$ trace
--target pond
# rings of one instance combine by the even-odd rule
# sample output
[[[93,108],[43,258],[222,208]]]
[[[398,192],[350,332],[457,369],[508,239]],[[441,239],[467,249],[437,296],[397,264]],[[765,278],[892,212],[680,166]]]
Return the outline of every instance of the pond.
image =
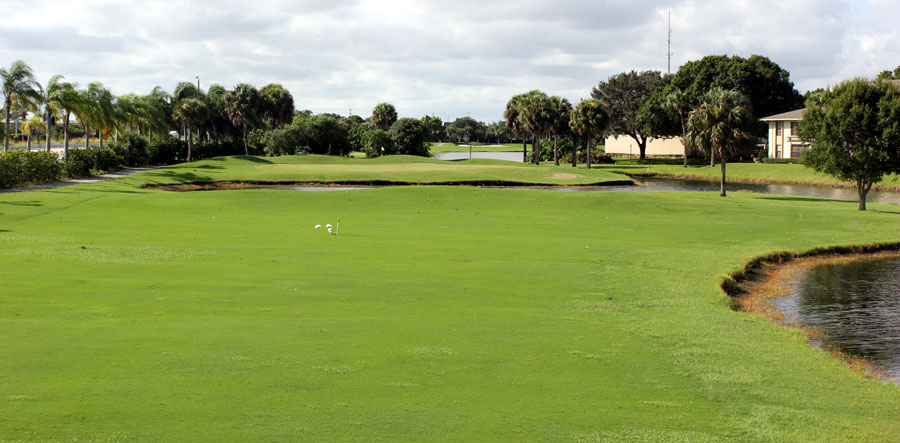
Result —
[[[523,155],[521,151],[517,152],[472,152],[470,157],[470,152],[451,152],[436,154],[433,157],[440,160],[449,160],[451,161],[469,159],[486,159],[501,160],[519,162],[523,162]]]
[[[896,383],[900,383],[900,258],[865,260],[839,264],[827,264],[814,267],[791,283],[791,294],[775,300],[776,308],[783,312],[789,321],[814,327],[825,332],[826,336],[821,340],[810,340],[815,345],[821,346],[823,342],[837,347],[848,354],[869,359],[882,366],[889,377]]]

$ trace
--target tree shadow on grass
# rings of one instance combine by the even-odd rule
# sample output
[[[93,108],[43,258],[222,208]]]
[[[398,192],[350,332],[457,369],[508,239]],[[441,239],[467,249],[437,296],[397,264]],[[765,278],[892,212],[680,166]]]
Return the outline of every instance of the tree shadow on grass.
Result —
[[[778,196],[767,195],[757,197],[760,199],[778,201],[791,201],[814,202],[837,202],[849,204],[858,204],[858,202],[850,200],[833,199],[820,197],[812,197],[777,195]],[[738,192],[736,191],[728,191],[731,192]]]
[[[10,205],[17,206],[27,206],[36,207],[43,206],[43,204],[37,201],[24,201],[20,202],[0,202],[0,204]]]
[[[208,160],[215,161],[224,162],[233,159],[244,160],[256,163],[269,164],[273,163],[272,161],[258,156],[236,155],[238,156],[220,157],[216,157]]]

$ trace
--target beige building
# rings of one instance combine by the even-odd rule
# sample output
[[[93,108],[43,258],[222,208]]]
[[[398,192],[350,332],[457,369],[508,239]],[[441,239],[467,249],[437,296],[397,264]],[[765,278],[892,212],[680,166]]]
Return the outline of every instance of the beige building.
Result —
[[[770,116],[760,119],[768,124],[768,135],[767,139],[768,155],[769,158],[798,158],[809,149],[809,144],[802,141],[797,135],[798,122],[802,119],[804,108]]]
[[[650,157],[663,156],[670,157],[682,157],[684,153],[684,148],[681,137],[672,137],[668,138],[648,138],[645,156]],[[626,135],[608,136],[605,141],[605,152],[610,155],[614,156],[619,155],[639,156],[640,152],[637,142],[631,137]]]

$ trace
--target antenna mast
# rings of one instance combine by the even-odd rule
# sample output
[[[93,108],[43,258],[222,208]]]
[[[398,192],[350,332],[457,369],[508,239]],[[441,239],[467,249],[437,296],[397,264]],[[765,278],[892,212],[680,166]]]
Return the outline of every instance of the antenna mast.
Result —
[[[671,63],[671,57],[672,53],[671,52],[671,10],[668,13],[668,20],[667,43],[667,74],[671,74],[671,69],[670,71]]]

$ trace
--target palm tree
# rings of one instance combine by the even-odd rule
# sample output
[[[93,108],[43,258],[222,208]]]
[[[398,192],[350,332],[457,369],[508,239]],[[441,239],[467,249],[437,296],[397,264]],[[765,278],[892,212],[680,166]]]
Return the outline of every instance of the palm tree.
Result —
[[[513,96],[508,102],[504,114],[506,124],[506,128],[513,132],[522,139],[523,149],[523,163],[527,161],[527,140],[523,123],[520,117],[520,111],[524,98],[527,94],[520,94]]]
[[[90,136],[90,128],[91,122],[97,112],[96,108],[96,104],[91,98],[89,90],[85,89],[81,90],[76,90],[78,97],[78,102],[73,111],[78,120],[81,124],[84,130],[85,143],[84,147],[85,149],[89,148]]]
[[[272,129],[281,128],[286,124],[290,124],[293,118],[294,106],[294,101],[292,95],[281,84],[273,83],[265,86],[260,89],[260,93],[262,101],[262,108],[261,115]]]
[[[552,124],[551,108],[550,99],[546,94],[538,90],[533,90],[526,94],[520,104],[520,113],[519,117],[522,121],[524,130],[532,134],[533,141],[532,152],[532,163],[536,164],[540,164],[540,142],[541,136],[547,133],[549,128]]]
[[[594,136],[604,131],[609,124],[609,115],[599,100],[595,99],[585,99],[577,104],[571,114],[569,125],[572,131],[586,139],[587,168],[590,169],[592,153],[591,148],[591,142]],[[577,151],[577,147],[573,151],[573,167],[576,167]]]
[[[4,145],[4,151],[8,150],[9,146],[9,137],[8,133],[10,113],[13,103],[17,101],[24,103],[39,100],[40,94],[36,89],[37,83],[34,78],[31,68],[21,60],[17,60],[12,63],[9,69],[5,68],[0,68],[0,83],[2,83],[2,92],[4,96],[5,118]]]
[[[103,134],[117,126],[117,121],[113,102],[115,98],[108,89],[99,82],[94,82],[88,85],[86,100],[91,103],[92,114],[91,117],[98,132],[99,144],[102,149],[103,144]]]
[[[670,110],[678,113],[680,119],[682,130],[682,141],[684,149],[683,159],[685,168],[687,167],[688,145],[685,139],[686,135],[685,118],[691,107],[689,96],[683,91],[679,89],[675,89],[665,97],[664,106]]]
[[[191,162],[192,157],[193,129],[198,128],[204,124],[209,118],[210,114],[208,105],[206,101],[200,98],[187,98],[180,102],[175,111],[177,116],[187,123],[188,146],[187,162]]]
[[[550,99],[550,115],[552,119],[549,129],[549,135],[552,135],[554,146],[554,162],[555,166],[559,166],[558,151],[558,139],[560,135],[564,135],[570,132],[569,123],[570,115],[573,109],[571,103],[565,98],[553,95]]]
[[[255,123],[258,119],[258,114],[260,99],[259,91],[251,85],[242,83],[235,86],[234,90],[227,96],[225,103],[225,112],[234,125],[242,127],[242,137],[245,150],[245,155],[249,155],[249,151],[247,141],[247,128],[250,123]]]
[[[152,134],[154,129],[164,132],[170,127],[172,111],[172,96],[159,86],[156,86],[148,95],[140,97],[141,106],[144,111],[145,118],[144,123],[147,127],[148,131],[148,143],[152,143]]]
[[[373,110],[372,118],[371,118],[373,126],[377,129],[385,131],[389,130],[393,123],[397,121],[397,113],[394,106],[389,103],[379,103]]]
[[[721,167],[721,189],[720,196],[726,196],[725,181],[727,156],[751,139],[750,132],[748,128],[752,121],[752,115],[750,102],[744,95],[736,91],[714,88],[707,93],[699,107],[690,113],[687,125],[687,136],[694,146],[705,146],[711,154],[718,150]]]
[[[62,76],[56,76],[52,78],[47,90],[47,95],[49,99],[49,106],[53,109],[57,110],[63,114],[64,147],[64,160],[68,161],[69,142],[68,131],[71,114],[75,112],[79,107],[81,102],[81,97],[77,90],[77,84],[66,82],[61,82]]]
[[[23,132],[27,135],[27,148],[30,152],[31,148],[31,137],[35,129],[39,129],[43,126],[43,122],[41,116],[35,112],[32,117],[28,119],[23,123],[22,128]]]

